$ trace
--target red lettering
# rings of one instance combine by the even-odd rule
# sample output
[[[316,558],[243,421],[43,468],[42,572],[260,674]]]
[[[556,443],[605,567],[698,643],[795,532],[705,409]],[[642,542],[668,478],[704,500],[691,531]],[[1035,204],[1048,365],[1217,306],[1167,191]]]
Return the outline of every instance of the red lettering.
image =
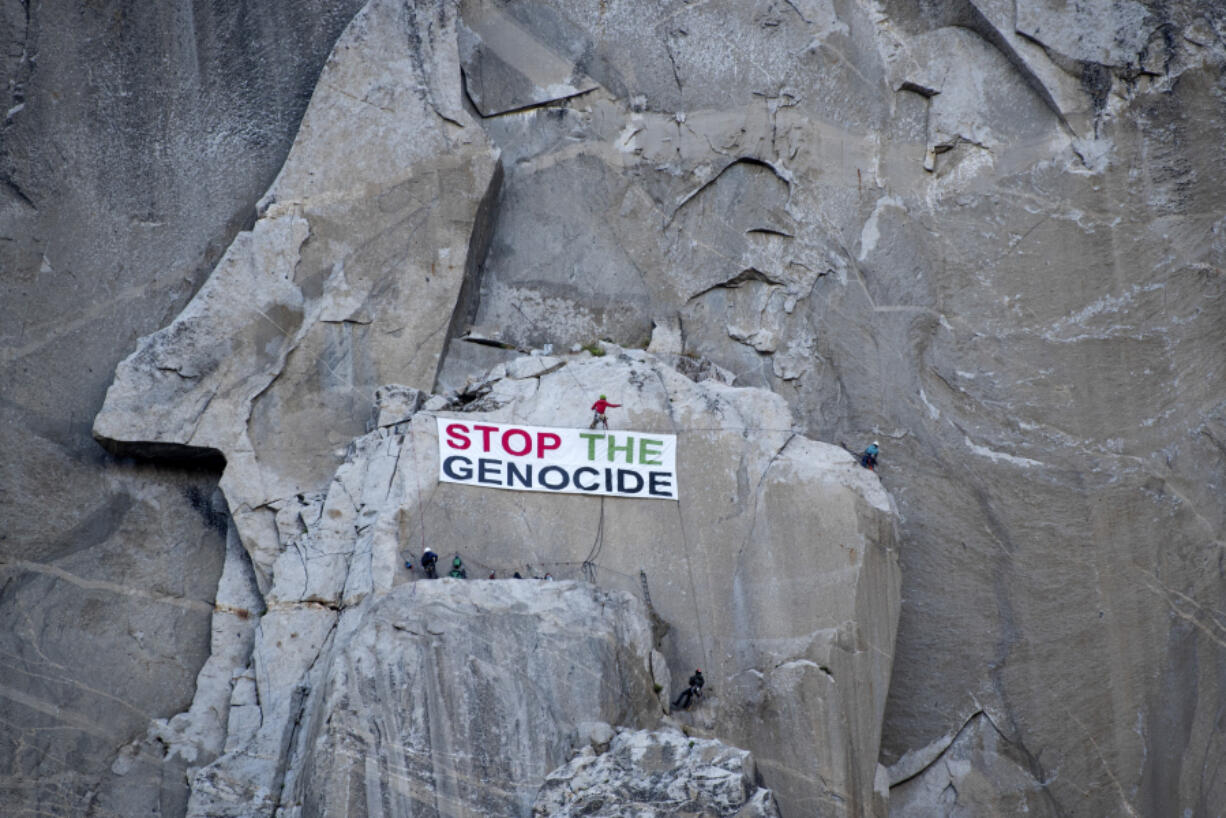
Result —
[[[531,438],[527,432],[521,429],[516,428],[512,428],[503,433],[501,441],[503,449],[510,454],[516,456],[521,456],[529,453],[532,449],[532,443]],[[512,448],[511,439],[514,435],[521,437],[523,441],[522,448],[519,450]]]
[[[561,438],[557,434],[549,432],[538,432],[537,454],[538,458],[545,458],[545,451],[559,449],[561,445]],[[551,441],[547,444],[546,440]]]
[[[483,452],[490,452],[490,441],[491,433],[496,432],[497,428],[493,426],[474,425],[473,429],[476,431],[482,432],[483,440]]]
[[[446,428],[448,439],[447,443],[450,448],[463,450],[468,448],[470,444],[467,434],[467,428],[464,424],[454,423],[448,425]]]

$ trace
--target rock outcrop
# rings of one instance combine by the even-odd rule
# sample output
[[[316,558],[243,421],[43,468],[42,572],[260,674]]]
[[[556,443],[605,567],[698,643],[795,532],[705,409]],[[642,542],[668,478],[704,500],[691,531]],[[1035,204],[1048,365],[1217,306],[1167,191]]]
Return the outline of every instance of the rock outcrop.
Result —
[[[151,719],[170,717],[190,703],[194,678],[209,655],[210,618],[226,549],[226,505],[216,489],[220,466],[165,462],[152,465],[109,456],[91,436],[91,422],[119,363],[142,337],[168,324],[199,288],[280,169],[333,42],[365,0],[307,0],[303,2],[161,3],[138,6],[8,0],[0,6],[0,440],[0,619],[9,624],[0,634],[0,707],[5,725],[0,743],[0,812],[8,816],[81,815],[94,808],[126,815],[181,812],[187,790],[181,762],[141,743]]]
[[[172,324],[142,340],[135,353],[121,364],[94,426],[95,437],[120,452],[149,455],[212,452],[226,458],[223,487],[234,521],[251,554],[263,589],[277,552],[273,509],[287,498],[324,485],[352,437],[365,431],[374,388],[396,381],[424,390],[432,387],[465,280],[483,257],[485,222],[500,176],[497,154],[461,103],[454,6],[371,2],[348,25],[325,68],[284,167],[260,203],[261,217],[230,246],[207,282]]]
[[[299,713],[319,700],[342,628],[407,580],[397,547],[448,542],[486,569],[531,565],[650,598],[658,617],[655,683],[704,667],[712,695],[680,720],[752,751],[782,810],[882,813],[888,781],[907,814],[1021,809],[1058,814],[1208,815],[1226,798],[1220,718],[1226,691],[1215,662],[1223,643],[1226,411],[1220,388],[1226,332],[1226,158],[1220,82],[1226,56],[1220,10],[1202,2],[933,0],[391,2],[374,0],[355,18],[315,84],[323,53],[357,3],[98,10],[16,0],[0,10],[8,79],[0,148],[0,433],[4,439],[0,611],[9,622],[0,686],[15,725],[0,745],[3,812],[181,812],[185,768],[247,747],[282,766],[250,779],[264,805],[302,797]],[[594,391],[617,391],[645,406],[613,417],[682,436],[687,477],[677,506],[582,498],[559,509],[535,497],[469,496],[430,480],[430,412],[579,425]],[[896,516],[875,481],[815,439],[862,444],[877,437]],[[159,459],[157,466],[108,456],[90,442],[88,426],[114,362],[133,347],[93,428],[115,453]],[[245,664],[249,643],[261,664],[310,686],[264,700],[269,682]],[[313,100],[280,177],[268,188],[313,82]],[[895,522],[904,602],[894,644]],[[759,391],[682,385],[678,371]]]
[[[563,347],[598,336],[637,346],[656,325],[680,328],[682,348],[786,398],[806,435],[856,444],[880,437],[885,453],[882,477],[904,520],[904,605],[882,757],[887,766],[957,730],[974,712],[986,712],[1036,787],[1049,793],[1059,814],[1177,814],[1226,799],[1226,783],[1198,775],[1225,752],[1211,729],[1226,695],[1200,660],[1220,651],[1226,588],[1217,567],[1223,553],[1226,411],[1220,388],[1226,318],[1223,121],[1218,79],[1226,61],[1220,13],[1200,3],[1085,2],[797,2],[583,5],[543,0],[502,6],[541,51],[564,55],[600,88],[523,113],[482,120],[508,168],[484,273],[476,330],[485,341]],[[466,53],[466,74],[487,74],[499,48]]]
[[[641,603],[625,593],[605,593],[583,582],[465,581],[444,579],[403,585],[369,603],[335,614],[302,606],[269,612],[261,626],[253,668],[261,719],[248,722],[254,730],[228,736],[234,749],[194,775],[190,814],[204,816],[270,814],[287,815],[527,815],[545,774],[569,757],[579,740],[579,726],[588,723],[651,724],[659,713],[650,673],[651,631]],[[311,662],[286,661],[309,652]],[[289,640],[310,648],[302,654]]]
[[[371,564],[389,564],[398,541],[417,551],[430,542],[462,543],[464,556],[504,573],[517,569],[593,578],[600,583],[636,592],[646,582],[654,608],[671,627],[661,646],[676,684],[701,666],[712,691],[701,709],[728,742],[753,751],[784,811],[859,814],[869,809],[876,769],[877,732],[889,679],[898,578],[892,510],[876,478],[839,447],[813,442],[796,433],[784,401],[767,391],[730,387],[714,379],[695,383],[648,353],[612,348],[602,357],[581,357],[538,377],[505,377],[477,383],[481,395],[470,406],[486,409],[457,417],[539,425],[584,426],[592,394],[604,392],[626,407],[612,411],[616,427],[678,434],[678,503],[578,497],[564,503],[551,495],[488,491],[478,498],[468,486],[367,477],[381,491],[402,492],[400,518],[369,519]],[[437,433],[432,417],[417,417],[404,431],[420,474],[437,474]],[[397,447],[386,447],[385,463]]]
[[[533,816],[564,818],[591,816],[598,818],[651,818],[680,815],[724,816],[731,818],[777,818],[779,811],[769,790],[758,787],[756,768],[751,754],[714,740],[690,738],[677,729],[652,731],[621,730],[602,747],[587,746],[565,765],[549,774],[534,803]]]
[[[353,797],[368,806],[383,798],[425,800],[447,814],[477,811],[525,815],[545,772],[564,761],[569,726],[591,721],[642,727],[664,714],[670,683],[702,665],[709,681],[703,704],[676,718],[752,752],[784,808],[851,815],[871,813],[880,732],[899,598],[892,511],[876,478],[843,450],[797,436],[782,400],[766,392],[689,379],[646,352],[611,349],[601,357],[517,359],[473,384],[466,411],[424,408],[448,402],[436,396],[406,418],[407,390],[388,386],[376,415],[391,423],[355,439],[325,494],[304,496],[278,513],[281,550],[272,567],[250,668],[235,667],[225,755],[193,776],[192,815],[239,815],[252,803],[256,812],[320,808]],[[586,398],[600,388],[620,397],[626,422],[641,431],[677,433],[680,502],[500,491],[439,482],[437,417],[574,426],[588,417]],[[573,582],[419,582],[402,566],[428,544],[445,556],[460,551],[474,575],[546,572],[641,596],[652,607],[605,635]],[[401,791],[395,777],[433,781]],[[486,791],[466,784],[482,778],[504,782]],[[472,726],[479,712],[489,712],[490,724]]]

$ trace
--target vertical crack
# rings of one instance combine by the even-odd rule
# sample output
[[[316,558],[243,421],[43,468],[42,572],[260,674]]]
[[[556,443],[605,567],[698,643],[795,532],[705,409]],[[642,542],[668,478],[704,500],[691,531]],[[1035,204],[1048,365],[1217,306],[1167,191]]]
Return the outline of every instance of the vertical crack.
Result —
[[[500,158],[496,163],[487,190],[477,208],[468,245],[463,279],[447,329],[433,379],[433,389],[438,391],[438,379],[442,372],[453,341],[464,335],[475,320],[480,306],[481,288],[485,261],[496,225],[498,213],[497,203],[501,193],[504,176],[503,166]]]

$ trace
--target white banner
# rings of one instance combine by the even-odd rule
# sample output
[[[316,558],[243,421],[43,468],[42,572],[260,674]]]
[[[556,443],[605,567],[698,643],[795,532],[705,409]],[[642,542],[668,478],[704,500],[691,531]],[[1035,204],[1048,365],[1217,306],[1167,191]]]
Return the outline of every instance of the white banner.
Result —
[[[501,489],[677,500],[678,493],[675,468],[676,436],[670,434],[541,427],[469,421],[464,419],[437,417],[441,481]]]

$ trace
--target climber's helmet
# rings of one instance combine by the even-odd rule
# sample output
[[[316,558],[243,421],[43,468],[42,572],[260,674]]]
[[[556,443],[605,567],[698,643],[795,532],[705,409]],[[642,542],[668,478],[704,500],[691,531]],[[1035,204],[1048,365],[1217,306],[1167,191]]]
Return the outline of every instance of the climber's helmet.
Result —
[[[607,398],[605,394],[601,394],[599,397],[600,400],[607,400]]]

